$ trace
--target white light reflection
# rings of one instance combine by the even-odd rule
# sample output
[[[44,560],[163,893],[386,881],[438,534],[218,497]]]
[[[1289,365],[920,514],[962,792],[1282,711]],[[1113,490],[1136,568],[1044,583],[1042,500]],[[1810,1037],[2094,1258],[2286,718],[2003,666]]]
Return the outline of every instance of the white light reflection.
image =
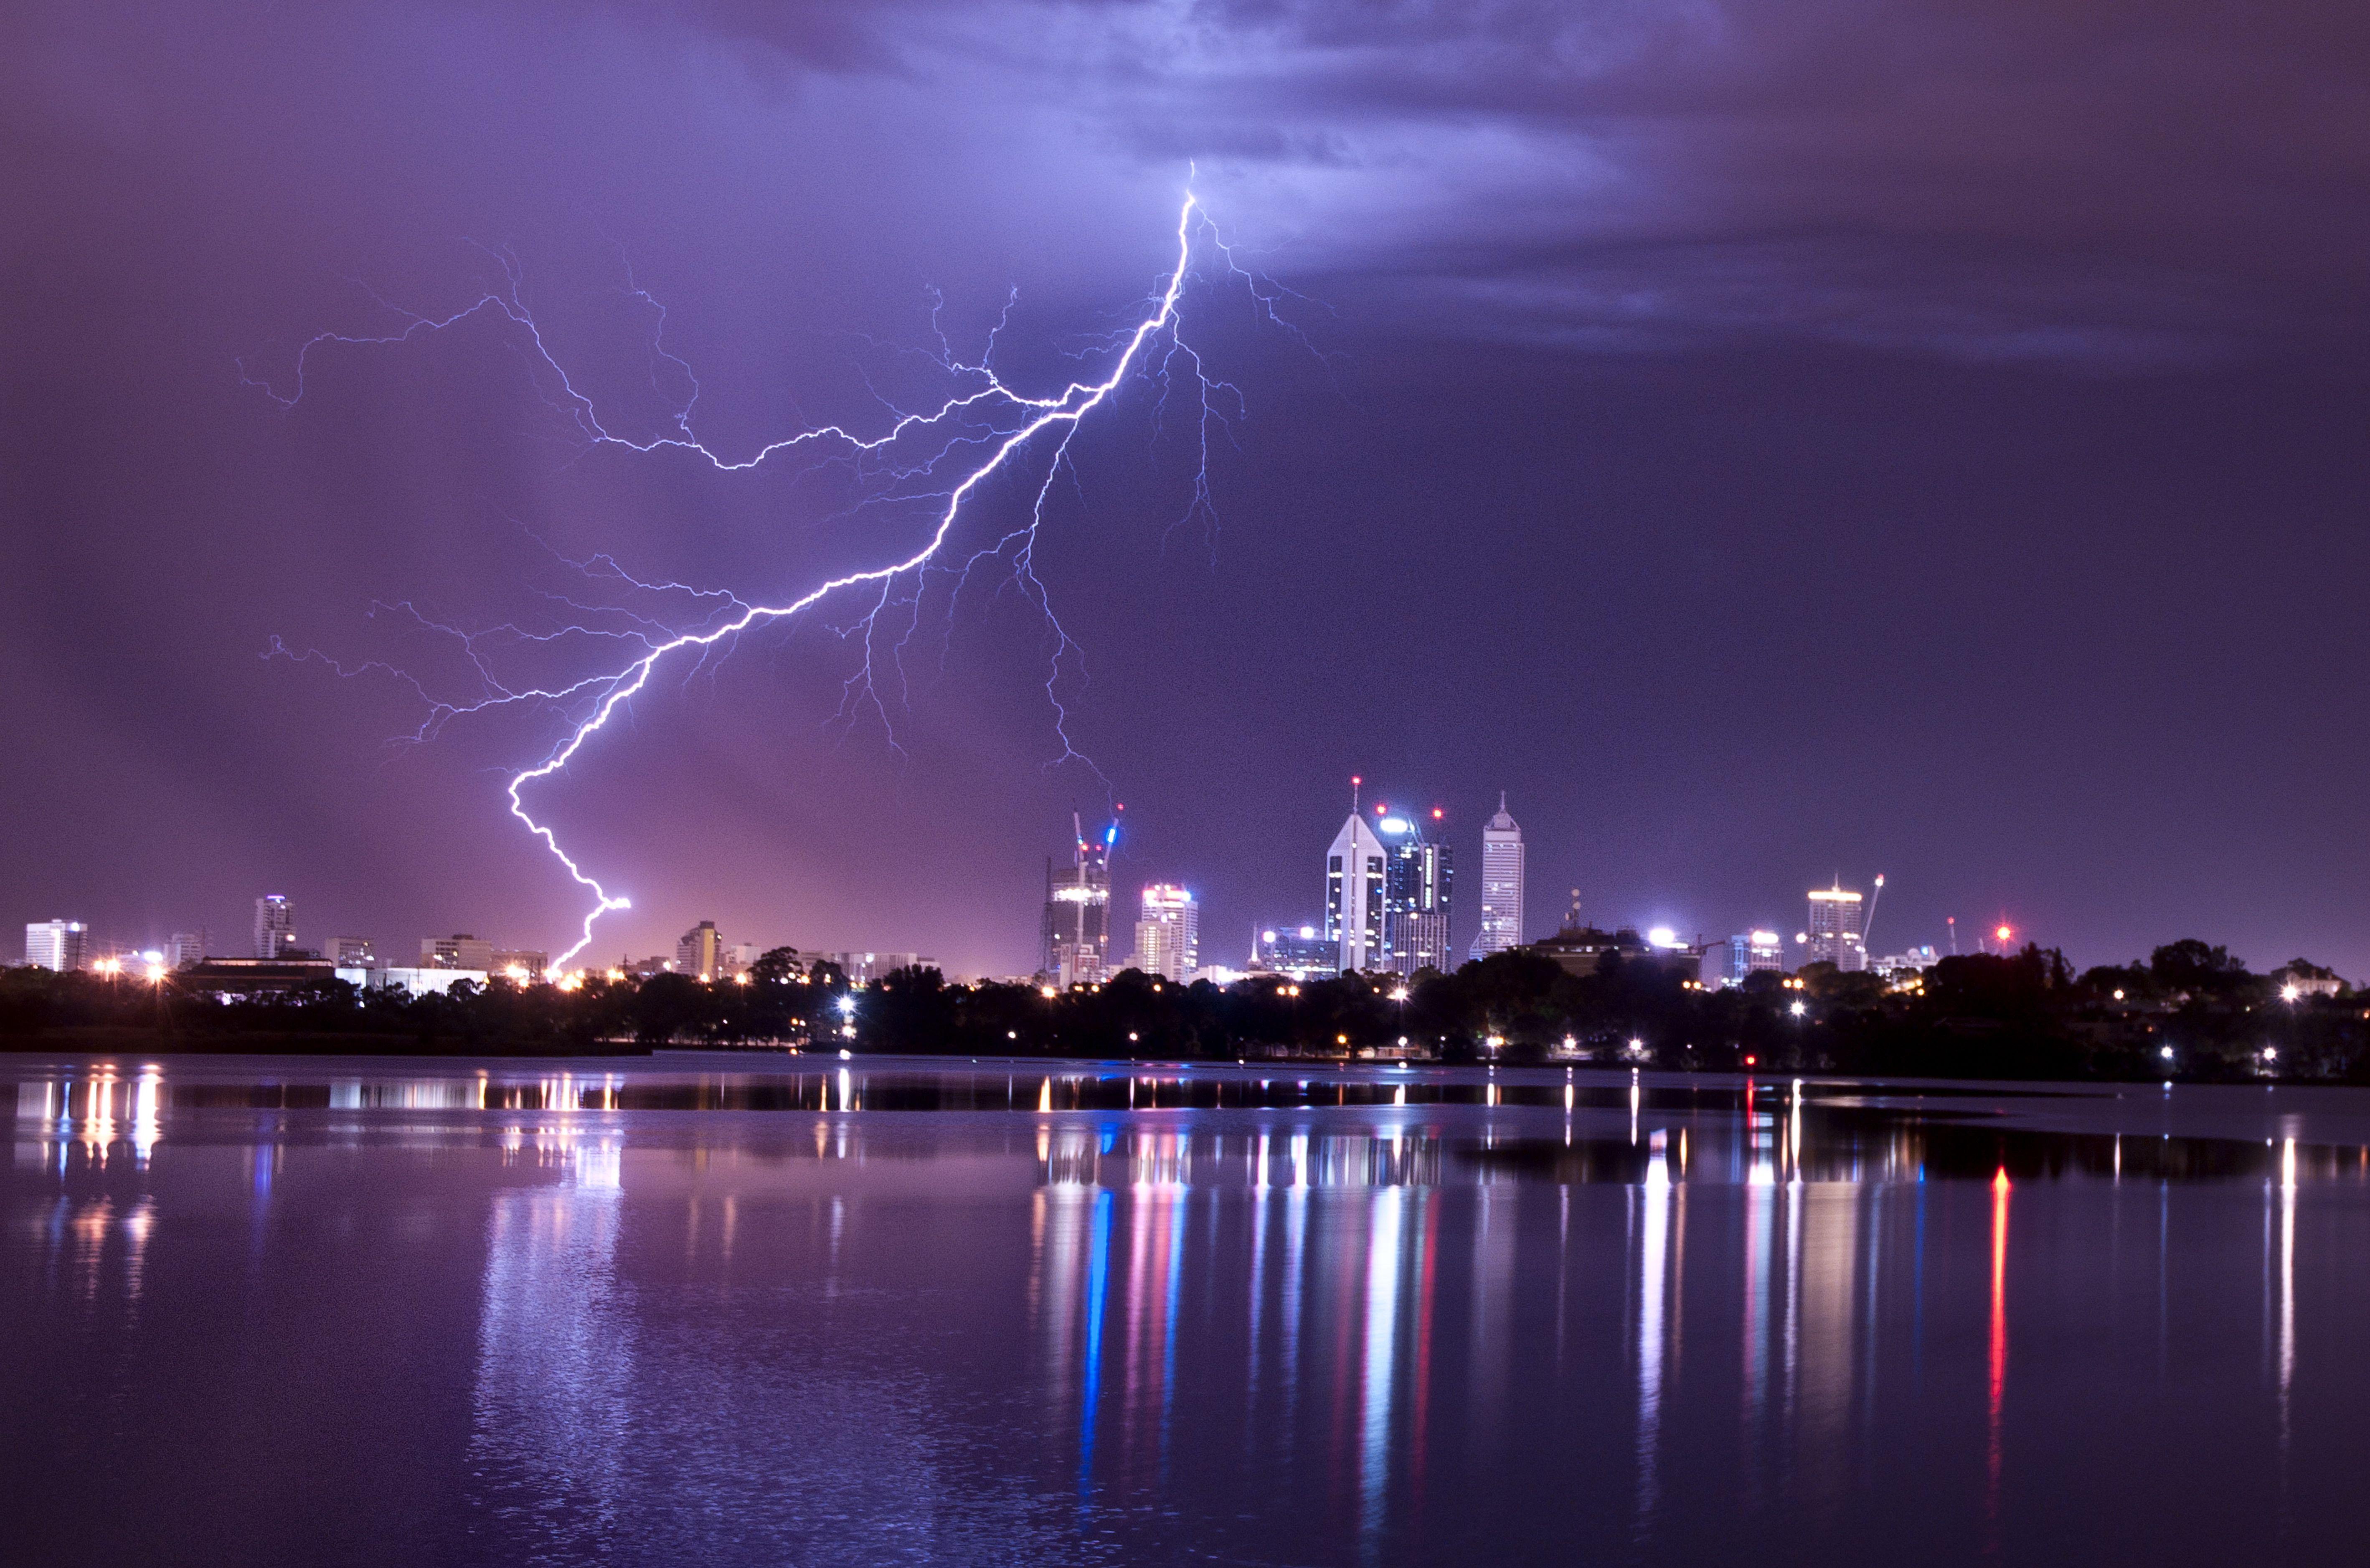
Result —
[[[1363,1392],[1361,1439],[1361,1539],[1368,1557],[1379,1545],[1385,1518],[1389,1472],[1392,1404],[1397,1362],[1397,1333],[1402,1243],[1402,1190],[1390,1184],[1377,1192],[1370,1211],[1367,1276],[1364,1307]]]
[[[1658,1128],[1651,1135],[1648,1160],[1638,1200],[1642,1205],[1638,1332],[1638,1429],[1636,1453],[1638,1469],[1637,1527],[1640,1539],[1651,1533],[1659,1501],[1659,1441],[1661,1429],[1664,1343],[1664,1298],[1668,1234],[1673,1189],[1667,1159],[1666,1131]]]

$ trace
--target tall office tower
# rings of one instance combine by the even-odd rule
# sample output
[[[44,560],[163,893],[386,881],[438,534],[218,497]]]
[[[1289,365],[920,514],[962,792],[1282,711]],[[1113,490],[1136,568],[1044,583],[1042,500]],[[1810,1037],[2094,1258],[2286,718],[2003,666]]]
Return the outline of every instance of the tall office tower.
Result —
[[[446,938],[424,938],[420,940],[419,968],[461,970],[490,974],[494,966],[492,941],[464,932]]]
[[[202,963],[206,957],[207,938],[205,931],[175,932],[168,938],[164,950],[167,965],[177,970]]]
[[[1361,780],[1353,778],[1353,807],[1329,849],[1327,860],[1326,936],[1338,946],[1338,963],[1342,974],[1384,969],[1389,961],[1386,928],[1388,850],[1357,809],[1356,790]]]
[[[1524,847],[1520,828],[1509,813],[1503,790],[1499,810],[1484,825],[1482,838],[1480,926],[1470,953],[1475,959],[1520,946],[1524,943]]]
[[[1428,967],[1444,972],[1453,967],[1449,934],[1453,862],[1448,846],[1432,840],[1423,819],[1386,813],[1375,824],[1386,850],[1385,932],[1387,960],[1383,967],[1406,976]],[[1435,808],[1431,820],[1436,824],[1443,814]]]
[[[53,919],[26,925],[26,961],[29,965],[53,971],[69,972],[84,969],[87,961],[87,930],[84,922]]]
[[[703,980],[713,980],[722,975],[724,952],[718,927],[713,921],[704,921],[679,939],[676,951],[675,973],[689,975]]]
[[[270,960],[286,957],[295,946],[295,932],[292,905],[284,895],[271,894],[256,900],[254,925],[254,956],[259,959]]]
[[[1156,883],[1144,887],[1136,932],[1135,968],[1179,983],[1185,982],[1198,966],[1198,909],[1189,890],[1174,884]]]
[[[1050,856],[1047,864],[1047,890],[1041,928],[1043,973],[1059,986],[1095,983],[1106,978],[1109,967],[1109,857],[1119,832],[1114,822],[1095,840],[1085,835],[1080,819],[1074,813],[1074,859],[1071,866],[1057,870]]]
[[[380,968],[373,940],[354,937],[335,937],[328,943],[328,955],[339,968]]]
[[[1762,971],[1784,971],[1783,938],[1778,931],[1755,930],[1734,935],[1707,953],[1718,963],[1718,974],[1706,976],[1708,983],[1740,986],[1752,973]]]
[[[1841,889],[1839,880],[1830,890],[1812,890],[1809,894],[1809,928],[1802,940],[1806,945],[1806,963],[1827,962],[1847,972],[1859,972],[1868,967],[1863,933],[1864,897],[1859,891]]]

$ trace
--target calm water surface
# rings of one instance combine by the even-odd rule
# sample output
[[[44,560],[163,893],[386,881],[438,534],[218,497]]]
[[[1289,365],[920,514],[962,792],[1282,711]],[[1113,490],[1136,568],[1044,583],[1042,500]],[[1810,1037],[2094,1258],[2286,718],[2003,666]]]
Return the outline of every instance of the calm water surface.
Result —
[[[1982,1562],[2357,1561],[2370,1353],[2370,1091],[2126,1086],[2044,1091],[1601,1073],[1077,1068],[685,1056],[628,1064],[0,1057],[15,1149],[0,1196],[0,1450],[11,1562]]]

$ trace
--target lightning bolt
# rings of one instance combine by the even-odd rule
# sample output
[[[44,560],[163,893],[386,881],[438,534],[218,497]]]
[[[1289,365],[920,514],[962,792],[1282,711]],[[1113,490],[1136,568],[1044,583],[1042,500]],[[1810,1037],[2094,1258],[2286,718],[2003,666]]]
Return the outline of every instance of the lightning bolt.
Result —
[[[1213,400],[1223,394],[1241,414],[1240,391],[1211,377],[1180,329],[1179,311],[1198,231],[1209,232],[1228,273],[1248,279],[1256,308],[1273,322],[1275,295],[1234,259],[1189,185],[1178,213],[1175,261],[1132,324],[1105,334],[1087,353],[1113,355],[1100,377],[1074,379],[1052,396],[1030,396],[1007,384],[989,363],[1011,308],[1008,301],[977,363],[957,359],[931,317],[940,352],[926,357],[965,385],[932,409],[906,412],[883,400],[892,422],[869,437],[834,423],[803,430],[738,459],[718,454],[694,435],[688,420],[698,380],[653,332],[651,357],[686,378],[694,390],[659,433],[638,438],[610,430],[551,352],[524,298],[522,267],[509,251],[488,249],[505,282],[460,311],[434,319],[378,301],[404,320],[400,330],[371,338],[319,333],[297,351],[293,393],[241,374],[242,380],[290,409],[304,398],[309,359],[323,348],[399,344],[478,318],[501,317],[523,332],[537,395],[589,444],[693,454],[721,472],[739,473],[802,449],[860,466],[877,456],[891,483],[886,501],[929,502],[936,509],[922,544],[893,561],[834,577],[783,603],[750,603],[723,591],[638,581],[606,555],[566,564],[654,598],[691,596],[699,624],[687,629],[617,606],[590,606],[553,594],[569,608],[618,614],[624,624],[536,633],[512,624],[474,632],[438,621],[408,604],[384,606],[456,643],[483,683],[478,699],[455,703],[433,698],[421,682],[389,663],[348,665],[316,652],[295,653],[274,639],[267,655],[324,662],[344,676],[378,672],[407,683],[429,707],[417,742],[463,716],[524,703],[575,710],[572,726],[541,761],[510,775],[505,790],[510,812],[592,899],[576,942],[554,961],[561,970],[589,945],[602,916],[632,906],[582,865],[528,803],[535,787],[564,770],[669,661],[689,661],[695,674],[711,653],[758,626],[790,621],[838,596],[857,596],[867,605],[842,635],[861,637],[864,659],[843,697],[844,714],[868,701],[890,720],[874,683],[873,661],[882,617],[910,602],[914,617],[892,648],[899,674],[931,572],[950,576],[957,597],[982,562],[1009,560],[1009,581],[1045,617],[1056,634],[1045,685],[1063,753],[1053,764],[1080,760],[1056,686],[1080,651],[1054,617],[1034,558],[1048,500],[1071,465],[1070,445],[1081,423],[1139,371],[1157,377],[1164,409],[1172,385],[1189,381],[1198,392],[1201,459],[1184,517],[1214,525],[1206,469],[1213,427],[1231,427]],[[1052,447],[1025,520],[958,563],[949,544],[973,493],[1036,446]],[[512,686],[499,677],[490,649],[574,639],[635,649],[627,662],[559,686]],[[916,463],[891,460],[900,443],[921,432],[939,435],[938,449]],[[628,280],[628,294],[664,319],[663,307]],[[899,597],[899,583],[911,581],[910,599]],[[906,490],[915,480],[944,489]]]

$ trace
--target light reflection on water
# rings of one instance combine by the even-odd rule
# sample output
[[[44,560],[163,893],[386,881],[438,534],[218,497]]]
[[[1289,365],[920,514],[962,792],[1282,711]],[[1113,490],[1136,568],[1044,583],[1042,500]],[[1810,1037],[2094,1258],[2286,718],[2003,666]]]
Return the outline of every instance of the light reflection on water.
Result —
[[[340,1481],[299,1513],[320,1558],[402,1561],[1062,1562],[1181,1557],[1340,1563],[1574,1556],[1979,1562],[2302,1553],[2346,1540],[2351,1433],[2370,1366],[2354,1335],[2370,1244],[2370,1099],[2344,1091],[2111,1090],[2052,1096],[1573,1074],[1347,1074],[845,1066],[772,1075],[613,1065],[545,1071],[278,1062],[44,1065],[19,1072],[6,1216],[7,1464],[33,1493],[99,1479],[137,1503],[99,1538],[38,1535],[46,1561],[133,1561],[202,1538],[227,1558],[269,1555],[273,1535],[248,1500]]]

